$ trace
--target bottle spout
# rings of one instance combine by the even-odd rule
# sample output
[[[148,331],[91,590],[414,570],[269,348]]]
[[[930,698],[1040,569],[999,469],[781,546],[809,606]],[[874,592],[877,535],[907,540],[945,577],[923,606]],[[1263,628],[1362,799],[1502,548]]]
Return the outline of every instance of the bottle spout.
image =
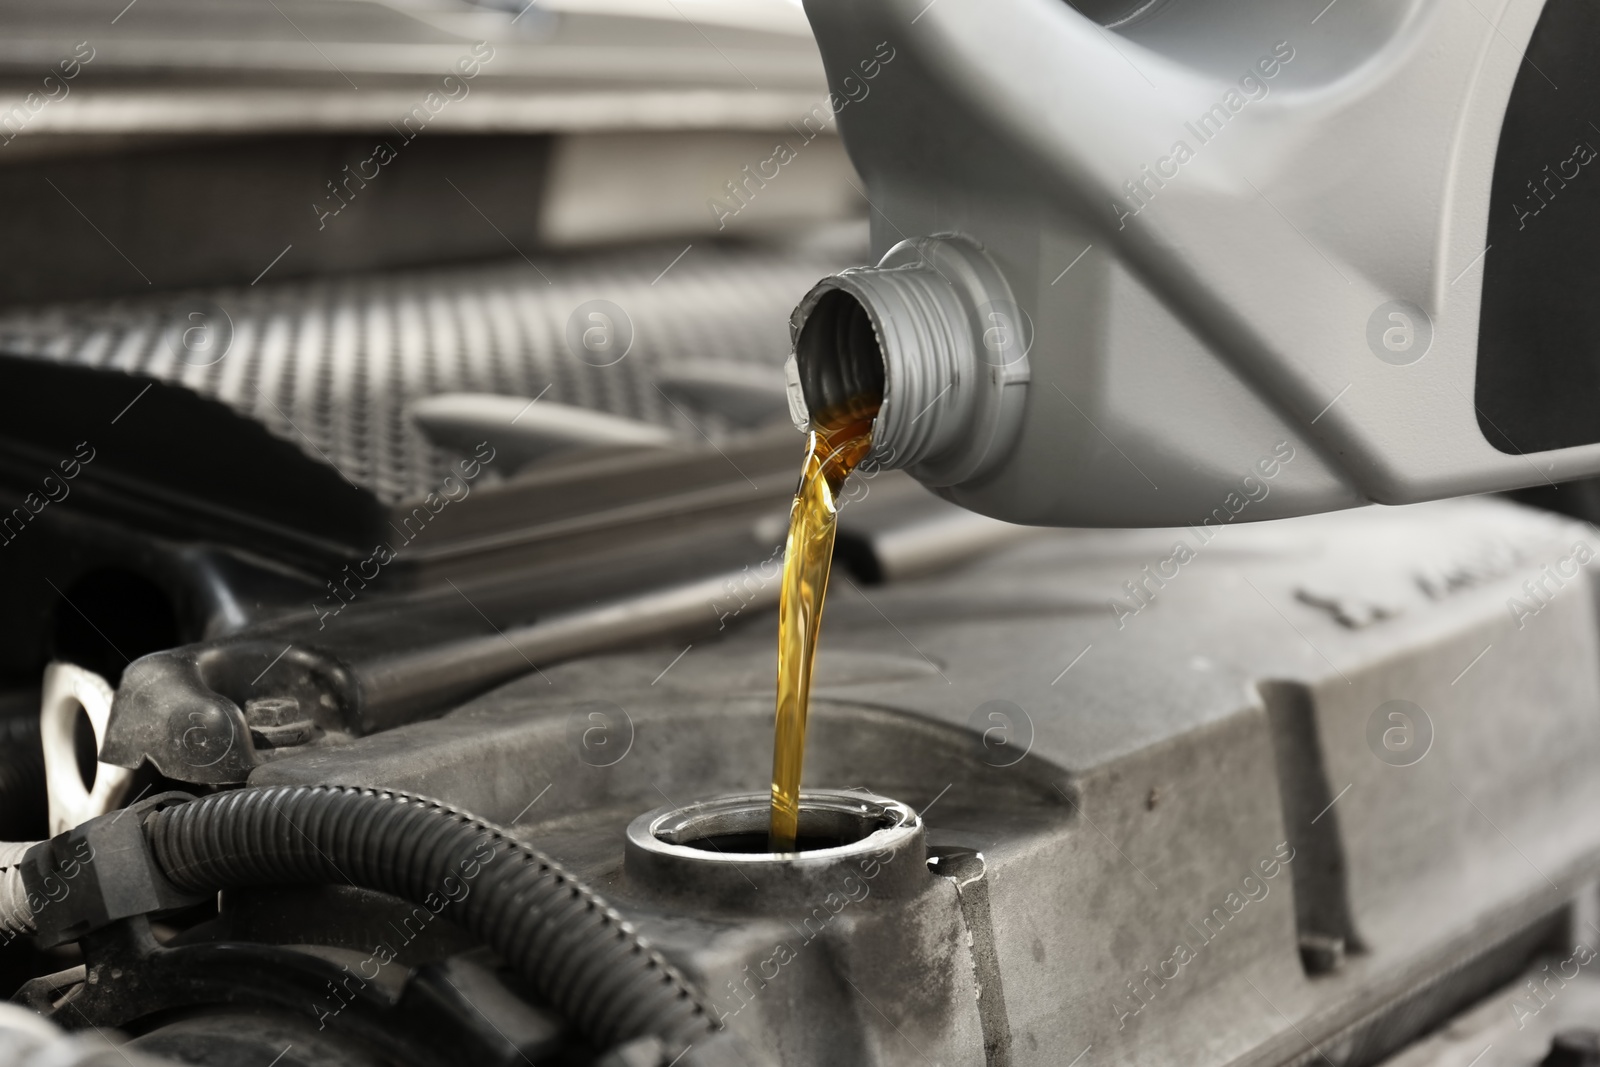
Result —
[[[945,235],[902,241],[876,266],[849,269],[818,282],[790,317],[794,351],[786,368],[791,416],[800,429],[811,429],[813,416],[867,394],[882,396],[870,460],[884,467],[904,469],[930,487],[952,487],[984,477],[1007,455],[1020,429],[1023,397],[1029,378],[1027,351],[1032,335],[1004,277],[982,247],[962,236]]]

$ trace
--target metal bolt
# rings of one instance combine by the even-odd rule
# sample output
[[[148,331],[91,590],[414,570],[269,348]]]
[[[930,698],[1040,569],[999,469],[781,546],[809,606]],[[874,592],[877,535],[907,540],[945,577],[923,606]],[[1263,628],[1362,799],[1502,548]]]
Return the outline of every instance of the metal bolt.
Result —
[[[251,699],[245,704],[244,713],[253,739],[258,745],[269,748],[281,748],[302,744],[315,738],[320,732],[315,722],[301,711],[299,701],[293,697],[266,697]]]
[[[1299,949],[1305,972],[1310,975],[1318,975],[1330,973],[1341,967],[1344,961],[1346,947],[1343,937],[1318,934],[1301,934],[1299,941]]]
[[[268,727],[285,725],[306,718],[300,713],[299,701],[293,697],[264,697],[251,699],[246,702],[244,710],[247,723],[252,727]]]

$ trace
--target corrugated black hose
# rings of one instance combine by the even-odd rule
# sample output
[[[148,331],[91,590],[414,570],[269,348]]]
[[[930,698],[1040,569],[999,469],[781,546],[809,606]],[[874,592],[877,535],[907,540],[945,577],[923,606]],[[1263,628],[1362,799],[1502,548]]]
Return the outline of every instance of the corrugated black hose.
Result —
[[[33,840],[47,832],[47,797],[37,696],[33,695],[26,712],[0,717],[0,840],[10,841]]]
[[[540,852],[511,838],[504,830],[427,798],[382,790],[319,786],[246,788],[217,794],[153,812],[143,826],[157,862],[178,889],[195,893],[269,884],[347,883],[384,892],[449,914],[459,925],[495,949],[601,1050],[650,1035],[676,1053],[718,1029],[693,986],[656,952],[603,899]]]

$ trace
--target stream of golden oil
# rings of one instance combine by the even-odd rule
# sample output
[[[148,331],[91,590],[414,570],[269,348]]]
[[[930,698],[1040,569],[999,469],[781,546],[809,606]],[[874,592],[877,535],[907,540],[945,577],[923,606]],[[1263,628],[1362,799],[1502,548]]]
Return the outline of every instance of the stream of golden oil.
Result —
[[[810,690],[822,614],[831,566],[837,521],[837,497],[848,475],[870,452],[872,424],[879,407],[879,398],[858,398],[821,414],[815,419],[790,517],[780,595],[778,664],[769,849],[775,852],[795,852],[798,834],[799,805]]]

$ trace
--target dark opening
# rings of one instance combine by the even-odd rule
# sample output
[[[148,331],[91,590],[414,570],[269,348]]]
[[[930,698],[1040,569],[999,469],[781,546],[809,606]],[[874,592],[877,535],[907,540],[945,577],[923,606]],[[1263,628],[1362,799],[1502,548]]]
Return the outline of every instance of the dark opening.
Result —
[[[839,811],[802,809],[795,851],[803,852],[842,847],[859,842],[879,830],[894,828],[895,821],[887,815]],[[670,836],[671,843],[712,852],[744,854],[764,854],[770,852],[767,829],[767,808],[740,814],[739,825],[731,826],[725,821],[699,826],[689,826],[679,833]],[[713,829],[722,831],[708,834],[701,831]]]
[[[802,327],[796,341],[796,360],[808,409],[814,416],[863,396],[882,397],[885,383],[883,356],[872,322],[866,310],[858,300],[842,290],[831,289],[819,298]]]
[[[149,653],[174,647],[180,643],[179,625],[172,601],[156,583],[132,571],[104,569],[88,572],[64,590],[63,600],[56,605],[52,655],[55,659],[71,662],[100,674],[115,685],[127,663]]]
[[[722,834],[683,842],[686,846],[713,852],[749,854],[766,853],[770,851],[767,833],[763,831],[754,833]],[[796,840],[796,850],[802,852],[841,847],[862,838],[825,835],[810,835],[802,833]]]
[[[1600,442],[1600,423],[1593,400],[1600,386],[1600,313],[1592,296],[1600,282],[1600,262],[1593,254],[1600,232],[1599,138],[1590,119],[1600,105],[1600,67],[1594,63],[1594,43],[1600,33],[1600,7],[1585,0],[1549,0],[1543,7],[1503,115],[1491,186],[1483,274],[1474,399],[1482,435],[1498,450],[1518,456]]]
[[[86,790],[93,790],[97,775],[98,755],[98,745],[93,726],[88,714],[80,705],[77,710],[74,721],[74,752],[78,772]]]

